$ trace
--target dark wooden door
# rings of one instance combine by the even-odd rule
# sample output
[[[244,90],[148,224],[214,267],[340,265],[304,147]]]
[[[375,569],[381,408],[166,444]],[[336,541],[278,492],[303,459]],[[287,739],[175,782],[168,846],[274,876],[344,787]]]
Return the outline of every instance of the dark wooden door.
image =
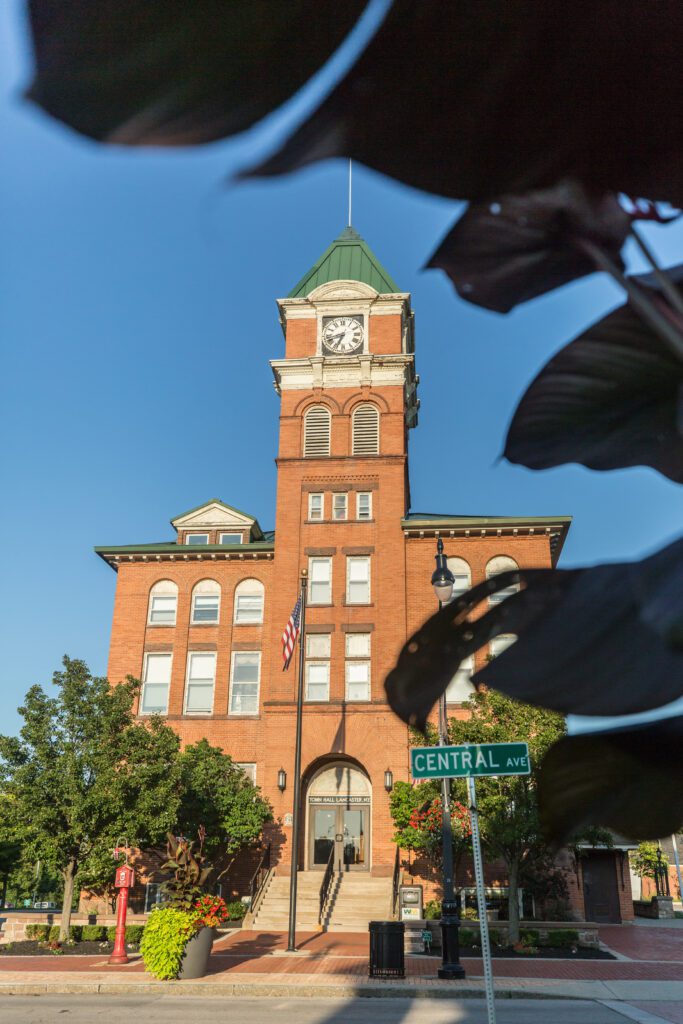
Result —
[[[584,896],[586,920],[598,923],[621,923],[615,855],[610,852],[593,852],[582,858]]]

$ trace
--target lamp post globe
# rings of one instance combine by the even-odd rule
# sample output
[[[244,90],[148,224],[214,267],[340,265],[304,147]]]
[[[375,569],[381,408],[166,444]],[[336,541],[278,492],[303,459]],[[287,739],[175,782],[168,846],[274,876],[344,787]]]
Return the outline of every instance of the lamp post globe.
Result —
[[[447,558],[443,553],[443,543],[440,537],[437,542],[436,567],[431,578],[431,582],[440,605],[449,602],[452,596],[455,579],[447,564]]]

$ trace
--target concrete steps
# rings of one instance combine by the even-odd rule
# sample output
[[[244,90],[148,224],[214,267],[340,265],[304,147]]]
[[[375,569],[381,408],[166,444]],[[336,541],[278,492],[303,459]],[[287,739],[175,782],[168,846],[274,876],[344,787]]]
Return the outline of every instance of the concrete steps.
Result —
[[[335,874],[332,884],[321,927],[327,931],[366,931],[370,920],[386,920],[390,915],[392,884],[390,878],[375,878],[359,872]],[[290,881],[288,875],[274,875],[263,898],[252,924],[254,930],[286,931],[288,926]],[[299,872],[297,882],[297,928],[315,931],[320,927],[319,916],[320,887],[322,883],[322,874],[318,872]]]

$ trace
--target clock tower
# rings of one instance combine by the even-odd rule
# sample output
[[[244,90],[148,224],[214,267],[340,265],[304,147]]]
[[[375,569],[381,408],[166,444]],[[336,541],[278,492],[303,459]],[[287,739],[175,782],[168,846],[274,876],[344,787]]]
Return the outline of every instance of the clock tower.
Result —
[[[408,431],[417,423],[414,323],[409,294],[402,292],[358,233],[349,226],[278,305],[285,342],[284,357],[270,362],[281,403],[276,524],[274,620],[285,624],[296,599],[300,569],[308,568],[308,589],[303,760],[312,781],[317,766],[351,767],[375,785],[389,766],[407,776],[407,728],[387,710],[383,681],[405,637],[408,622],[405,547],[401,524],[409,508]],[[389,873],[394,855],[386,795],[380,786],[374,789],[373,804],[355,814],[368,839],[372,832],[372,862],[366,845],[365,869]],[[294,736],[295,678],[291,671],[272,676],[268,725],[274,739],[265,746],[276,750],[275,734]],[[323,811],[305,797],[307,849],[299,851],[300,864],[315,867],[317,831],[329,830],[329,808]]]

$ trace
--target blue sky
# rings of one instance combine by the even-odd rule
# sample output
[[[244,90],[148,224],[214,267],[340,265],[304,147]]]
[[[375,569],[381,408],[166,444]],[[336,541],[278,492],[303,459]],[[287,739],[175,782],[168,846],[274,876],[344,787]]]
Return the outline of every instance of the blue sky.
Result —
[[[15,709],[30,684],[48,684],[64,653],[84,658],[95,672],[105,674],[115,576],[93,553],[93,545],[156,541],[172,537],[169,518],[215,495],[256,515],[265,529],[273,526],[278,405],[268,361],[284,350],[274,299],[285,294],[345,226],[347,173],[343,162],[329,162],[288,178],[234,184],[234,174],[281,131],[276,121],[248,137],[195,150],[140,151],[98,147],[51,121],[20,98],[31,69],[21,3],[8,0],[0,6],[0,130],[3,141],[0,165],[0,252],[2,373],[0,387],[3,564],[0,732],[14,732],[20,724]],[[638,557],[674,538],[681,524],[682,491],[647,468],[600,474],[573,466],[538,474],[497,461],[516,400],[542,364],[566,341],[622,300],[616,286],[597,274],[501,318],[461,302],[441,272],[420,270],[460,209],[457,203],[418,193],[357,165],[354,169],[354,223],[403,290],[411,291],[416,314],[421,413],[410,447],[413,510],[468,514],[572,514],[575,519],[562,561],[565,566]],[[663,262],[675,262],[683,248],[683,224],[644,230]],[[635,253],[629,253],[631,269],[642,270]]]

